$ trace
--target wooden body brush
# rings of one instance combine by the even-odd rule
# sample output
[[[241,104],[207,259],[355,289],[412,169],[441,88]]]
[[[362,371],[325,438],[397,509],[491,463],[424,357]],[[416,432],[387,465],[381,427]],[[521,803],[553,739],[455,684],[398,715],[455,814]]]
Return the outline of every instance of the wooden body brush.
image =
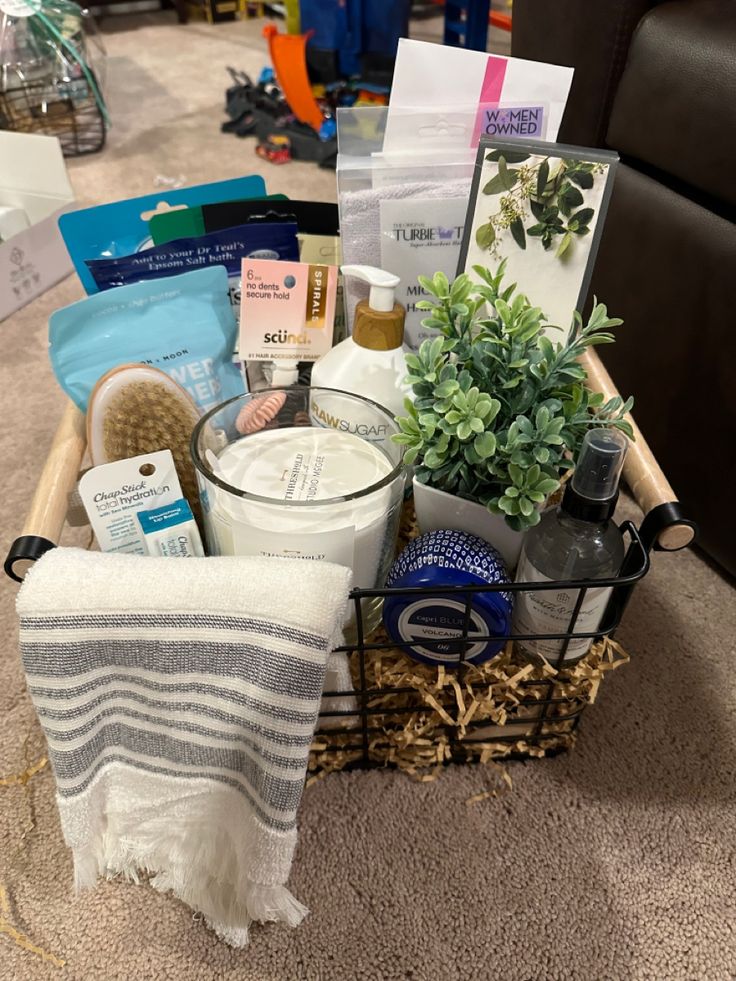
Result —
[[[114,368],[99,379],[92,392],[88,404],[86,421],[88,446],[93,466],[165,449],[172,452],[183,493],[197,518],[201,517],[197,483],[190,452],[190,441],[193,429],[200,416],[197,406],[184,389],[164,372],[154,367],[140,364],[126,364]]]

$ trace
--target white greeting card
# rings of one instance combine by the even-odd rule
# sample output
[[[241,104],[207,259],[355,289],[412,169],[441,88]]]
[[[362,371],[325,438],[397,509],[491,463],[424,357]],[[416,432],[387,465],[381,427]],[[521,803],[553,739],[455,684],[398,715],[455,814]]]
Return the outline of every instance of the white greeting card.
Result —
[[[477,264],[495,272],[502,260],[506,260],[506,282],[517,284],[520,291],[543,310],[550,323],[560,327],[553,339],[564,340],[571,325],[573,310],[580,309],[585,300],[611,192],[617,154],[606,151],[542,143],[502,142],[483,138],[480,143],[458,269],[478,278],[472,267]]]

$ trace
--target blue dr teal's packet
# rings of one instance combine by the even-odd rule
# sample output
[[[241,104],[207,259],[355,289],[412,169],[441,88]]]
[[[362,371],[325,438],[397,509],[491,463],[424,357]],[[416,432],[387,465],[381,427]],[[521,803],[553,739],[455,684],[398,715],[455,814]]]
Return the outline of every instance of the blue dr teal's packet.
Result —
[[[153,246],[148,223],[152,215],[179,208],[242,199],[263,198],[266,193],[265,181],[258,174],[244,177],[172,190],[159,190],[151,194],[66,213],[59,218],[59,229],[76,271],[87,293],[92,294],[98,291],[93,277],[85,265],[85,260],[97,258],[125,256]]]
[[[49,346],[52,368],[62,388],[82,411],[86,411],[88,399],[97,380],[110,369],[125,363],[146,363],[162,369],[188,392],[203,413],[221,402],[244,392],[243,378],[232,359],[237,336],[237,323],[228,296],[228,277],[224,266],[213,266],[172,277],[134,284],[88,297],[53,313],[49,322]]]
[[[193,269],[223,264],[228,272],[230,297],[237,317],[239,313],[241,290],[241,265],[244,258],[299,261],[298,227],[296,223],[286,221],[274,223],[255,223],[219,230],[196,237],[180,239],[123,257],[85,260],[99,290],[106,290],[139,282],[167,277]]]

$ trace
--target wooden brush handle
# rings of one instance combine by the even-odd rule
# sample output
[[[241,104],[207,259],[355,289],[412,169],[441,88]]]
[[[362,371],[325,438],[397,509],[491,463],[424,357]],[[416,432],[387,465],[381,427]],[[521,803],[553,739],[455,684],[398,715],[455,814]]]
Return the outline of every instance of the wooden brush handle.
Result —
[[[645,515],[661,505],[677,502],[677,497],[632,416],[628,413],[627,418],[633,429],[635,441],[630,443],[623,469],[624,478],[639,506]],[[608,372],[593,348],[588,348],[580,359],[588,374],[588,388],[603,394],[607,400],[619,394]],[[662,529],[658,535],[658,545],[668,550],[676,550],[690,544],[696,534],[690,523],[676,523]]]

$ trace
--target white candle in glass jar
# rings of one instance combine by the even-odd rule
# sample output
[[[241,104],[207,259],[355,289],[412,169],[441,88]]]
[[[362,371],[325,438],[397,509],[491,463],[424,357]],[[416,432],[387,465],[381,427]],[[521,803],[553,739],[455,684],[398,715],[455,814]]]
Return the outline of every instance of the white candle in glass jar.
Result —
[[[377,586],[394,549],[395,521],[403,496],[403,473],[390,479],[394,466],[381,449],[355,435],[330,428],[288,427],[261,431],[229,444],[218,457],[217,476],[231,487],[247,493],[243,498],[210,482],[207,491],[206,520],[218,554],[265,555],[338,562],[353,569],[355,586],[370,588]]]

